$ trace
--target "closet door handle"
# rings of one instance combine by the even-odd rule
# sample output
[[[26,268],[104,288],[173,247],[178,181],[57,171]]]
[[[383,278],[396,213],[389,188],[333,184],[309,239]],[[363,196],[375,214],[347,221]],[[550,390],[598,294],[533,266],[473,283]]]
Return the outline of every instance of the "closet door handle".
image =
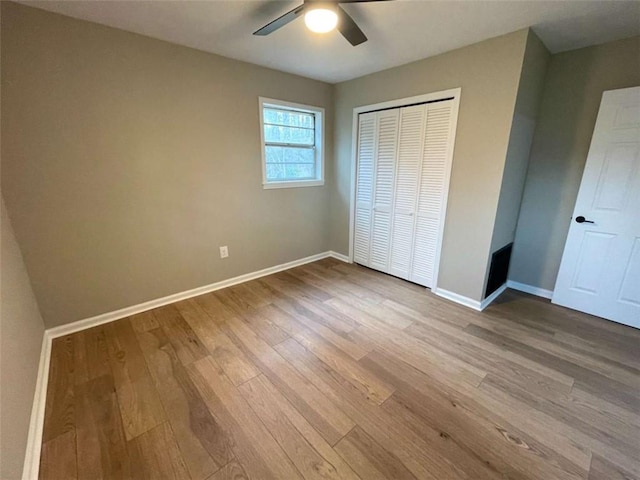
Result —
[[[574,220],[578,223],[588,223],[592,224],[596,223],[594,221],[586,220],[584,216],[579,216]]]

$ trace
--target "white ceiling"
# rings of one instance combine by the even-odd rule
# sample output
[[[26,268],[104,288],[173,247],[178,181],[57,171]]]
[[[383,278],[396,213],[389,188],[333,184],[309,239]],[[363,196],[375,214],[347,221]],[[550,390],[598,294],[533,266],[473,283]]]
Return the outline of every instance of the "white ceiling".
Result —
[[[299,19],[266,37],[254,37],[251,32],[298,5],[303,1],[226,0],[192,1],[188,0],[106,1],[102,0],[76,1],[23,1],[25,4],[241,60],[333,83],[346,80],[441,53],[531,25],[552,53],[588,46],[640,34],[640,1],[483,1],[431,1],[409,0],[344,5],[344,9],[352,16],[370,40],[354,48],[337,32],[321,35],[312,33],[305,28],[303,19]]]

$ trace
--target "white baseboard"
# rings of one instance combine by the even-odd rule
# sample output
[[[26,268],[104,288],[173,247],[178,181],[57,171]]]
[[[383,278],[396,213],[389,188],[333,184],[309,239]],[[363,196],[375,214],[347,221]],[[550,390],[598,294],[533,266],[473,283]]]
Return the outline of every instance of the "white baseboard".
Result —
[[[326,258],[331,257],[349,263],[348,257],[332,251],[328,251],[225,280],[143,303],[45,330],[43,340],[29,429],[22,480],[38,480],[47,390],[52,340],[58,337],[74,333],[103,324],[114,321],[155,308],[245,282],[289,269]]]
[[[343,255],[329,251],[307,257],[224,280],[200,287],[139,304],[56,327],[47,330],[51,338],[56,338],[120,319],[149,310],[228,287],[249,281],[329,257],[344,261],[348,261]]]
[[[49,371],[51,347],[52,340],[47,330],[45,330],[43,336],[42,344],[32,410],[31,414],[24,460],[22,478],[24,480],[37,480],[39,475],[39,465],[40,461],[42,440]]]
[[[551,299],[553,295],[553,291],[540,288],[514,281],[508,279],[507,283],[507,287],[516,290],[521,291],[533,295],[541,297],[548,299]]]
[[[488,307],[491,303],[507,289],[507,284],[504,284],[500,287],[494,292],[483,300],[482,301],[480,305],[480,309],[481,311]]]
[[[449,300],[472,309],[479,311],[481,310],[481,302],[441,288],[436,289],[431,291],[441,297]]]
[[[481,301],[478,301],[438,287],[433,293],[444,298],[477,311],[482,311],[502,293],[506,290],[507,286],[508,285],[504,284],[488,297]]]
[[[329,255],[334,258],[343,262],[348,263],[352,263],[347,255],[341,254],[337,252],[333,251],[329,251]]]

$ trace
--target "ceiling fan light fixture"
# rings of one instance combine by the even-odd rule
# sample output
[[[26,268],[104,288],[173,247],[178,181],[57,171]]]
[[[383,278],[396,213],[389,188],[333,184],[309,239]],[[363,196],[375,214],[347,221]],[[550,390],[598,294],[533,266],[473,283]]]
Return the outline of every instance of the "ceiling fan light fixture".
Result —
[[[338,16],[336,12],[328,8],[314,8],[306,13],[304,17],[305,23],[308,29],[317,33],[326,33],[331,31],[336,27],[338,20]]]

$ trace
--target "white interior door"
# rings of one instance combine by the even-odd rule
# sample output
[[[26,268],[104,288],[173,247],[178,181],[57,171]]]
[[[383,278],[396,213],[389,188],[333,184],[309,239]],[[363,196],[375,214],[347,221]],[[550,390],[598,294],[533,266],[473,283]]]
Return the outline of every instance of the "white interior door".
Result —
[[[445,215],[444,208],[447,192],[447,176],[451,166],[451,159],[453,151],[453,140],[455,125],[453,113],[454,105],[452,101],[426,104],[426,123],[422,138],[423,146],[416,214],[413,256],[409,280],[430,288],[433,286],[434,273],[437,266],[439,251],[440,236],[443,228],[443,222]]]
[[[398,152],[398,158],[396,168],[396,180],[392,219],[392,234],[389,273],[404,279],[409,279],[411,266],[414,240],[416,201],[420,177],[423,153],[423,143],[426,114],[426,105],[418,105],[400,109]]]
[[[358,164],[356,189],[355,208],[354,245],[354,261],[363,265],[369,265],[370,257],[373,198],[373,185],[377,139],[376,130],[376,124],[377,116],[375,112],[360,114],[358,132],[357,160]]]
[[[640,328],[640,87],[605,92],[602,99],[582,180],[552,300],[554,303],[629,325]]]
[[[460,91],[458,89],[414,98],[419,101],[407,102],[410,106],[379,104],[380,110],[358,113],[354,120],[354,128],[358,130],[354,148],[356,158],[354,173],[354,200],[352,213],[352,258],[357,263],[432,288],[436,279],[441,244],[453,151]]]
[[[373,203],[370,256],[370,266],[384,272],[388,272],[389,266],[389,255],[391,232],[391,212],[394,195],[394,181],[397,151],[399,109],[387,110],[377,114],[376,132],[377,142],[375,156],[373,191]]]

